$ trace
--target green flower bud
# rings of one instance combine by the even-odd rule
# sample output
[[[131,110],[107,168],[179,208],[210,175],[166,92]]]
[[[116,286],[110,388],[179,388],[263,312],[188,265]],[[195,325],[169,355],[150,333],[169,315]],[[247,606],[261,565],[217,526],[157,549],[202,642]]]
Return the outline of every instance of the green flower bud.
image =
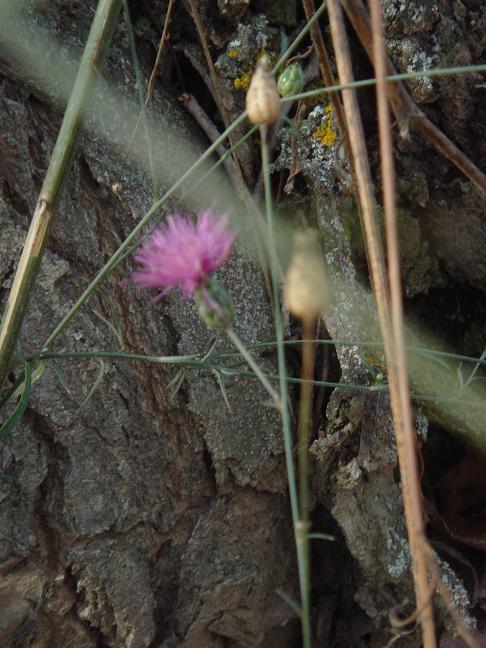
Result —
[[[231,326],[234,315],[234,311],[232,299],[224,289],[214,280],[209,278],[206,283],[195,289],[194,298],[201,319],[211,328],[218,330],[226,330]]]
[[[299,63],[294,63],[290,65],[279,75],[277,85],[280,96],[285,97],[302,92],[304,84],[304,78],[302,68]]]

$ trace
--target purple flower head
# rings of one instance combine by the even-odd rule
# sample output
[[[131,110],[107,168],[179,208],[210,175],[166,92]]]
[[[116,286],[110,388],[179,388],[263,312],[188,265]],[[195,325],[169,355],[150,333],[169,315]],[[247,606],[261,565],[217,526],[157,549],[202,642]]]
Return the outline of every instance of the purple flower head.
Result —
[[[159,227],[142,246],[134,258],[140,266],[132,275],[132,280],[142,288],[164,288],[155,299],[156,302],[166,296],[174,287],[178,287],[186,299],[193,297],[196,289],[207,283],[210,274],[222,265],[228,257],[236,235],[228,231],[228,220],[226,214],[218,218],[210,209],[199,212],[196,224],[191,218],[178,213],[168,217],[166,222]]]

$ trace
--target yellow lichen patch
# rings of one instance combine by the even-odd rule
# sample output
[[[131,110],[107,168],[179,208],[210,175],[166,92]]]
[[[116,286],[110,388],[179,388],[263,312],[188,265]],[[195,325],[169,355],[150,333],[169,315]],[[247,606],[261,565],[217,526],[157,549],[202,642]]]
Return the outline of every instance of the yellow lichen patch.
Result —
[[[327,148],[331,147],[336,143],[337,134],[334,125],[334,121],[331,114],[332,112],[332,105],[328,104],[324,110],[326,116],[321,124],[312,134],[313,138],[321,142],[321,144]]]
[[[235,49],[231,49],[227,51],[227,53],[228,57],[233,58],[237,58],[238,56],[238,51]]]
[[[248,65],[246,65],[241,68],[241,72],[239,77],[235,78],[233,82],[235,89],[238,90],[247,91],[250,85],[252,77],[254,72],[254,68]]]

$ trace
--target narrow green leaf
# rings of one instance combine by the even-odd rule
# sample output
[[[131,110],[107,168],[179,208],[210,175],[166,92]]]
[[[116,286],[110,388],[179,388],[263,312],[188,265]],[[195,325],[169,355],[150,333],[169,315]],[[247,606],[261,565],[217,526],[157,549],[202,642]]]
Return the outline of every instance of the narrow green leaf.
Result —
[[[71,392],[66,376],[63,370],[59,367],[58,367],[53,363],[46,363],[46,366],[52,370],[56,376],[62,386],[69,395]]]
[[[334,541],[336,540],[335,536],[327,534],[321,533],[311,533],[306,537],[311,540],[319,540]]]
[[[225,385],[224,380],[222,375],[219,371],[215,370],[212,370],[212,372],[215,376],[217,380],[218,384],[224,400],[229,411],[231,412],[231,409],[230,404],[228,399]]]
[[[81,404],[78,411],[82,409],[89,401],[92,397],[96,390],[102,382],[104,375],[106,363],[101,359],[100,362],[100,368],[97,376],[95,381],[92,386],[87,395]]]
[[[171,380],[168,384],[168,387],[170,391],[170,397],[172,401],[174,400],[186,379],[186,372],[184,368],[181,368]]]
[[[289,595],[285,592],[277,588],[276,592],[279,597],[288,604],[289,607],[293,610],[296,615],[300,618],[302,617],[302,611],[301,607],[296,600]]]
[[[20,421],[27,407],[30,396],[32,384],[32,367],[30,363],[26,363],[24,369],[24,378],[21,396],[14,410],[10,416],[0,428],[0,439],[4,439],[9,433]]]

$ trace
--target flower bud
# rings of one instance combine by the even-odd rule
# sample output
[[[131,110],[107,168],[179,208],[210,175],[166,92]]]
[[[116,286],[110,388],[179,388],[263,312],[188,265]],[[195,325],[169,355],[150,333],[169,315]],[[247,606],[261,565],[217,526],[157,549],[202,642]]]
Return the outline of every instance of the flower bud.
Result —
[[[257,125],[264,126],[269,126],[273,125],[277,122],[280,112],[280,98],[278,92],[276,83],[271,73],[271,66],[267,55],[264,55],[258,60],[256,68],[246,95],[246,108],[250,122]]]
[[[302,92],[304,84],[304,78],[302,68],[299,63],[294,63],[290,65],[279,75],[277,85],[280,96],[285,97]]]
[[[228,294],[217,282],[212,279],[208,279],[206,283],[198,287],[194,293],[194,299],[201,319],[211,328],[218,330],[226,330],[231,326],[234,315],[234,311],[232,299]]]
[[[311,230],[296,233],[294,240],[294,252],[287,272],[285,292],[288,309],[294,315],[302,319],[316,319],[321,316],[328,304],[329,298],[329,291],[327,278],[321,252],[316,239],[317,234]]]

